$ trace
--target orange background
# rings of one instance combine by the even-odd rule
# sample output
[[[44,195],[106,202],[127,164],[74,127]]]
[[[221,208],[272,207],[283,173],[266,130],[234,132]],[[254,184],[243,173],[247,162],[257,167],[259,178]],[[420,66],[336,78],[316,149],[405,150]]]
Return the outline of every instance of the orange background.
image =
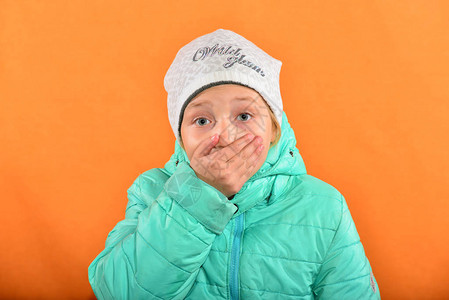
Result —
[[[87,279],[87,267],[103,248],[108,232],[124,217],[127,189],[139,174],[154,167],[163,167],[174,150],[174,136],[169,126],[163,78],[179,48],[199,36],[221,28],[233,30],[247,38],[283,63],[280,81],[285,110],[298,140],[297,146],[305,162],[308,173],[333,185],[345,196],[377,279],[383,299],[442,299],[449,296],[449,172],[448,143],[449,121],[449,6],[446,1],[242,1],[38,1],[0,0],[0,186],[2,197],[0,256],[0,299],[90,299],[94,297]]]

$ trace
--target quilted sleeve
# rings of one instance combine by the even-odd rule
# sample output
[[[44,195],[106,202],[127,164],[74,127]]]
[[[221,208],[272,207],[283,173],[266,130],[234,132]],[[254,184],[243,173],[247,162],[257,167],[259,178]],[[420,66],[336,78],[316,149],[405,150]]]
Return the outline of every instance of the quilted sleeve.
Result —
[[[313,290],[317,299],[380,299],[380,292],[369,262],[366,256],[354,223],[344,198],[341,194],[341,219],[332,242],[328,250],[314,285]]]
[[[144,192],[141,188],[141,174],[128,190],[128,203],[125,219],[117,224],[108,236],[105,248],[88,267],[89,281],[95,294],[98,299],[184,299],[193,285],[201,266],[206,260],[215,237],[220,234],[237,209],[221,192],[199,179],[189,165],[185,162],[181,162],[174,173],[165,183],[162,190],[148,206],[142,199]],[[144,193],[146,197],[152,193]]]

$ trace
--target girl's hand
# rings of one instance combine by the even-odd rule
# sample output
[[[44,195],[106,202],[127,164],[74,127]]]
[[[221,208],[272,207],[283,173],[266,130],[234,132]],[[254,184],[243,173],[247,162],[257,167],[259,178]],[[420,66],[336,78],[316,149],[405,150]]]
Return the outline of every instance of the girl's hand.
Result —
[[[219,190],[227,197],[237,193],[248,179],[257,172],[254,167],[261,154],[263,149],[262,138],[258,136],[254,137],[252,134],[248,134],[236,140],[227,146],[220,149],[212,153],[210,152],[218,142],[219,138],[216,134],[201,143],[194,152],[190,161],[190,165],[200,179]]]

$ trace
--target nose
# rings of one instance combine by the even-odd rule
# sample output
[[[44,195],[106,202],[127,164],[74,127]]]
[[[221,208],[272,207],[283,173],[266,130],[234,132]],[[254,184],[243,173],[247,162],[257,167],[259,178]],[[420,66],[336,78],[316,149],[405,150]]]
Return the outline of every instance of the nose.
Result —
[[[219,121],[217,121],[215,128],[215,132],[211,134],[213,134],[218,133],[219,137],[219,140],[216,146],[218,148],[222,148],[227,146],[242,136],[245,135],[247,130],[245,128],[241,128],[235,124],[228,118],[224,118]]]

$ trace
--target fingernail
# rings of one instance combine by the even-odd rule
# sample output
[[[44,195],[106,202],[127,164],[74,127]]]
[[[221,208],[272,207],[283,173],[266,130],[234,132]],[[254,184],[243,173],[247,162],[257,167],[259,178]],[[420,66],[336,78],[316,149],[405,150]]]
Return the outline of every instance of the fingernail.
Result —
[[[215,141],[217,137],[217,134],[215,134],[211,137],[211,141]]]
[[[254,135],[252,134],[248,134],[247,137],[248,140],[252,140],[254,137]]]

